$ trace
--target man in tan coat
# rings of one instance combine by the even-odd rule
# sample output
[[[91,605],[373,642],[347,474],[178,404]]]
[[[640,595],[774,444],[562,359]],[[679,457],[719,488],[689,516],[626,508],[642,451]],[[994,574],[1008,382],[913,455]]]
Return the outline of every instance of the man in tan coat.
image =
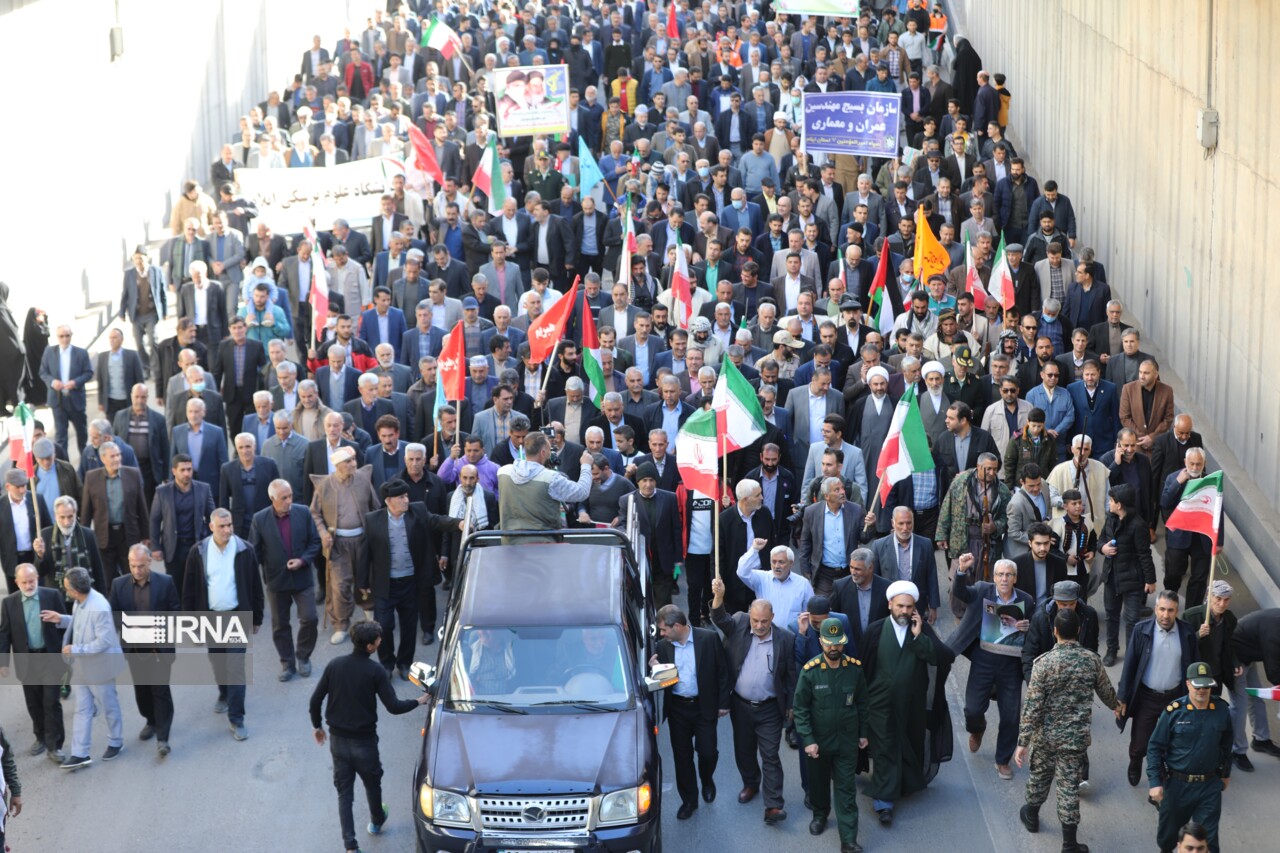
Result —
[[[329,456],[334,466],[334,473],[325,475],[312,474],[311,479],[315,489],[311,505],[311,513],[318,530],[327,564],[326,601],[326,619],[335,625],[331,643],[336,645],[345,642],[354,607],[354,567],[364,556],[364,515],[380,508],[381,503],[371,483],[372,467],[357,468],[355,448],[343,446]]]

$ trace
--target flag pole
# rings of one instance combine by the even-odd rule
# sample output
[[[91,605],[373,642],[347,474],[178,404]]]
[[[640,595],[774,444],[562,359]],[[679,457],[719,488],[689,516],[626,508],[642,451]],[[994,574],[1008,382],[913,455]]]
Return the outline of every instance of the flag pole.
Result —
[[[1216,563],[1217,551],[1217,547],[1215,542],[1211,555],[1210,569],[1207,583],[1205,599],[1205,614],[1204,625],[1208,627],[1210,623],[1211,611],[1210,606]]]
[[[724,508],[723,504],[724,490],[727,484],[727,463],[724,459],[725,451],[725,437],[722,433],[719,438],[721,454],[723,477],[718,479],[718,494],[716,498],[715,527],[715,561],[714,572],[717,579],[721,579],[720,562],[720,515]]]

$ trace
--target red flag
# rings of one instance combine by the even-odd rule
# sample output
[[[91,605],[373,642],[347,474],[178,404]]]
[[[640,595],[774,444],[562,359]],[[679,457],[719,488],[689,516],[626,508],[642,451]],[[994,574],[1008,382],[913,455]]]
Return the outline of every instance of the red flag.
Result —
[[[669,11],[666,26],[666,33],[669,38],[675,40],[679,38],[679,29],[676,16],[676,4],[673,0],[669,7]]]
[[[670,283],[672,298],[672,307],[675,315],[674,319],[678,328],[687,330],[692,316],[692,293],[688,267],[683,247],[677,237],[676,252],[676,258]]]
[[[530,324],[528,330],[528,341],[531,353],[531,359],[534,364],[541,364],[553,353],[559,341],[563,338],[568,319],[574,312],[580,277],[575,279],[574,283],[567,295],[561,297],[550,310],[546,311]]]
[[[316,347],[323,342],[329,310],[328,285],[328,278],[325,265],[325,258],[313,224],[304,227],[304,238],[312,245],[311,264],[312,278],[308,295],[308,301],[312,308],[312,321]]]
[[[409,134],[415,154],[415,165],[418,170],[424,172],[435,180],[437,186],[442,186],[444,179],[442,171],[438,163],[431,143],[417,127],[411,124],[409,128]]]
[[[467,372],[467,364],[463,326],[461,319],[455,326],[437,360],[437,381],[443,386],[445,399],[453,401],[465,399],[465,383]]]

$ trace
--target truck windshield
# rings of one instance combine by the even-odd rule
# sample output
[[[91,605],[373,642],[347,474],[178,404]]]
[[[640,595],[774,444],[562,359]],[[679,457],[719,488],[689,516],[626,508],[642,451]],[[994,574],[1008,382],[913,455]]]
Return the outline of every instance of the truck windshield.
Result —
[[[571,627],[463,628],[450,674],[448,700],[459,710],[470,710],[474,707],[522,708],[563,706],[567,711],[620,709],[627,706],[631,699],[620,631],[616,626]]]

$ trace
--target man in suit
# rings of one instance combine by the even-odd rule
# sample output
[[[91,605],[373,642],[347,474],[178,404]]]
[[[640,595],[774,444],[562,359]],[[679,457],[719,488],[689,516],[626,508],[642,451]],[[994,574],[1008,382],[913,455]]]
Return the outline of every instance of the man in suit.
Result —
[[[1155,439],[1151,451],[1151,459],[1152,483],[1158,488],[1167,482],[1169,476],[1182,470],[1185,464],[1186,451],[1193,448],[1204,448],[1203,439],[1200,433],[1194,431],[1191,414],[1181,413],[1173,419],[1172,428]],[[1161,518],[1166,520],[1171,510],[1161,509]]]
[[[209,525],[212,534],[190,550],[188,557],[182,595],[183,610],[247,611],[251,613],[252,631],[256,634],[263,621],[264,599],[257,555],[249,543],[233,535],[233,523],[229,510],[219,508],[213,511]],[[215,705],[215,713],[226,713],[233,738],[239,742],[248,738],[244,725],[246,685],[244,659],[247,648],[242,646],[222,649],[208,649],[210,661],[218,688],[219,699]]]
[[[848,564],[849,574],[835,581],[829,598],[832,611],[843,614],[850,624],[852,639],[848,650],[855,653],[861,642],[867,626],[889,615],[888,604],[886,595],[890,581],[875,572],[875,556],[869,547],[858,547],[850,553]]]
[[[514,262],[515,248],[505,243],[501,237],[496,237],[495,242],[490,245],[490,261],[479,267],[478,274],[483,276],[488,284],[488,293],[496,298],[500,304],[507,306],[513,314],[518,313],[520,296],[528,289],[521,268]],[[600,232],[600,239],[603,240],[603,225]],[[501,216],[493,221],[500,223]],[[493,233],[491,224],[489,234]]]
[[[417,326],[404,332],[399,350],[399,357],[402,363],[415,370],[419,369],[421,360],[427,357],[436,358],[443,348],[445,332],[432,324],[433,314],[432,306],[430,300],[423,300],[417,304],[415,313]],[[507,270],[515,270],[515,266],[509,266]]]
[[[383,343],[391,344],[397,357],[406,331],[405,315],[401,310],[392,306],[392,291],[383,285],[374,289],[373,294],[374,306],[361,314],[359,335],[376,353],[376,348]]]
[[[955,477],[961,472],[975,468],[980,455],[984,453],[997,454],[996,444],[989,433],[973,424],[973,410],[964,402],[953,402],[946,410],[946,430],[935,443],[935,451],[942,464],[940,475],[940,487],[942,494],[946,493]]]
[[[286,291],[289,308],[293,318],[294,336],[304,351],[313,339],[311,307],[306,298],[309,294],[314,274],[319,271],[313,265],[312,255],[313,249],[312,242],[306,239],[296,240],[294,247],[294,254],[283,259],[279,275],[276,282],[278,287]]]
[[[42,356],[39,375],[49,390],[48,403],[54,414],[57,444],[67,451],[68,424],[75,427],[79,451],[83,453],[87,439],[86,398],[85,386],[94,375],[87,350],[71,344],[72,332],[70,325],[57,326],[57,346],[48,347]]]
[[[1046,472],[1035,462],[1022,465],[1018,473],[1018,486],[1011,496],[1006,509],[1007,525],[1004,543],[1004,556],[1015,560],[1027,554],[1030,547],[1029,532],[1034,523],[1051,520],[1054,510],[1050,488],[1043,481]]]
[[[35,563],[38,557],[40,530],[38,522],[50,519],[49,509],[43,498],[30,489],[28,476],[23,468],[10,468],[4,475],[5,491],[8,499],[0,516],[0,564],[3,568],[8,589],[15,589],[14,568],[23,563]]]
[[[723,634],[730,681],[734,684],[730,707],[736,762],[744,785],[737,799],[743,804],[753,799],[764,783],[765,822],[772,825],[786,816],[782,794],[783,772],[778,753],[780,739],[794,693],[796,677],[795,636],[791,631],[776,624],[773,605],[766,599],[756,599],[747,613],[727,614],[724,607],[724,582],[717,578],[712,583],[711,619]]]
[[[668,605],[676,588],[675,566],[683,559],[678,507],[674,491],[659,488],[660,475],[655,464],[649,460],[636,465],[634,473],[637,489],[626,494],[619,500],[618,515],[624,524],[630,511],[638,513],[640,532],[644,538],[652,578],[654,603],[658,606]]]
[[[896,506],[892,512],[892,533],[872,542],[870,547],[876,559],[877,573],[891,582],[901,580],[912,582],[920,589],[921,599],[929,606],[928,621],[932,625],[936,620],[940,599],[939,586],[933,552],[933,543],[921,536],[914,534],[914,516],[909,506]]]
[[[736,505],[723,509],[720,514],[719,549],[719,576],[726,581],[726,606],[730,612],[745,612],[756,595],[739,576],[738,569],[741,558],[754,547],[755,541],[764,540],[768,549],[778,543],[773,518],[763,507],[764,497],[760,483],[744,479],[739,480],[735,488]],[[690,596],[695,596],[698,592],[691,586]],[[696,582],[691,578],[691,585]]]
[[[1130,327],[1121,333],[1121,351],[1112,353],[1106,363],[1106,379],[1122,389],[1124,385],[1137,380],[1142,362],[1153,357],[1140,349],[1140,333],[1138,329]]]
[[[386,642],[379,650],[379,659],[390,675],[394,666],[402,680],[407,680],[415,649],[420,599],[434,602],[434,595],[422,596],[423,587],[431,591],[441,580],[436,543],[439,535],[462,530],[462,521],[433,513],[423,503],[410,503],[410,485],[399,478],[382,483],[380,495],[386,506],[365,515],[367,553],[357,567],[355,581],[357,590],[373,597],[375,618],[382,626]],[[397,617],[400,625],[400,642],[397,650],[392,639]],[[427,620],[434,630],[435,613]]]
[[[257,455],[257,440],[251,433],[240,433],[235,439],[236,458],[223,464],[220,469],[218,493],[218,506],[231,510],[235,534],[244,539],[248,538],[253,517],[271,503],[268,486],[280,476],[276,463],[267,457]]]
[[[61,752],[65,736],[63,713],[60,702],[58,681],[65,668],[60,654],[63,644],[57,622],[42,620],[42,612],[65,613],[63,592],[59,589],[41,586],[36,568],[30,562],[16,565],[16,590],[5,597],[0,612],[0,677],[8,678],[10,649],[14,654],[14,666],[18,680],[22,682],[24,698],[36,738],[27,753],[34,757],[47,752],[49,760],[59,764],[66,758]]]
[[[358,387],[359,371],[347,363],[347,347],[336,343],[329,347],[326,353],[328,364],[319,368],[316,372],[316,384],[322,404],[333,410],[340,412],[347,403],[359,397]]]
[[[1123,305],[1117,300],[1112,299],[1106,303],[1106,321],[1090,326],[1087,350],[1098,354],[1099,361],[1106,367],[1111,355],[1123,352],[1122,337],[1125,331],[1132,327],[1122,321]]]
[[[268,491],[271,505],[260,510],[253,516],[248,539],[261,566],[273,623],[272,639],[281,663],[281,671],[277,677],[280,682],[289,681],[296,675],[308,678],[312,672],[310,659],[316,645],[318,619],[312,566],[320,552],[320,538],[308,508],[293,503],[293,488],[286,479],[276,479],[269,484]],[[297,608],[299,623],[295,646],[290,619],[293,607]]]
[[[376,436],[378,419],[385,415],[394,415],[394,407],[390,400],[377,397],[378,378],[369,374],[362,374],[357,381],[359,396],[346,402],[341,409],[354,419],[355,425],[372,436]]]
[[[272,415],[273,434],[262,446],[262,455],[275,463],[279,472],[279,477],[288,482],[296,494],[301,495],[304,491],[304,466],[308,442],[303,436],[293,430],[292,420],[288,412],[280,411]]]
[[[657,612],[658,629],[661,637],[649,666],[660,663],[676,665],[679,677],[673,686],[666,688],[663,709],[670,733],[677,789],[682,804],[677,811],[677,820],[688,820],[697,808],[699,777],[702,782],[702,798],[709,803],[715,799],[716,789],[713,778],[718,760],[716,737],[717,719],[730,714],[733,681],[724,647],[713,630],[692,627],[686,614],[674,605],[666,605]],[[695,750],[698,758],[696,770],[694,763]]]
[[[116,413],[112,428],[119,441],[130,446],[141,464],[146,496],[149,502],[154,494],[156,487],[167,478],[169,451],[169,429],[162,414],[148,406],[149,389],[147,385],[139,383],[132,386],[129,407]]]
[[[843,481],[838,477],[827,477],[821,484],[821,501],[813,504],[804,510],[800,537],[799,564],[814,581],[814,592],[820,595],[830,595],[834,583],[844,573],[849,554],[858,546],[863,522],[863,508],[859,504],[847,501]]]
[[[1138,436],[1138,446],[1143,453],[1150,455],[1156,439],[1171,428],[1174,415],[1174,397],[1172,388],[1159,380],[1159,365],[1152,357],[1141,362],[1138,380],[1125,384],[1120,392],[1119,415],[1121,427],[1132,429]]]
[[[127,659],[134,686],[135,701],[145,724],[139,735],[140,740],[156,739],[159,756],[166,756],[170,750],[169,741],[174,712],[173,698],[169,678],[175,652],[172,647],[140,647],[132,644]],[[128,549],[129,573],[116,578],[111,585],[108,601],[113,611],[181,612],[181,603],[175,582],[168,575],[151,572],[151,554],[146,545],[137,542]]]
[[[1071,580],[1081,584],[1082,588],[1088,589],[1088,574],[1085,570],[1069,576],[1065,557],[1060,549],[1054,548],[1055,539],[1053,530],[1047,522],[1032,522],[1027,531],[1028,551],[1014,560],[1017,570],[1017,587],[1024,592],[1033,600],[1035,609],[1044,609],[1052,600],[1054,585],[1060,581]]]
[[[97,404],[99,409],[104,411],[107,419],[112,419],[118,411],[128,407],[131,389],[137,384],[144,382],[145,374],[144,366],[137,352],[123,348],[124,337],[121,329],[113,328],[108,333],[109,349],[98,354],[94,377],[98,384]]]
[[[225,407],[226,423],[229,430],[240,429],[246,415],[253,412],[253,394],[263,387],[262,370],[267,365],[267,357],[263,345],[257,341],[247,337],[247,326],[243,317],[236,317],[231,322],[229,339],[220,342],[212,369],[219,382],[220,394]]]
[[[324,437],[310,442],[304,458],[304,501],[309,507],[314,493],[313,475],[325,476],[334,472],[331,455],[344,446],[358,451],[357,444],[343,436],[344,421],[342,412],[328,412],[323,419],[323,427]]]
[[[968,656],[971,663],[966,687],[964,712],[970,752],[978,752],[986,727],[986,714],[993,691],[996,695],[999,717],[995,761],[998,777],[1007,781],[1014,777],[1010,763],[1017,745],[1021,705],[1022,665],[1020,656],[1000,654],[989,650],[979,641],[987,601],[995,601],[1003,628],[1011,624],[1015,633],[1025,634],[1036,609],[1035,599],[1014,584],[1022,573],[1012,560],[997,560],[993,568],[994,583],[970,580],[975,558],[970,552],[958,557],[956,577],[950,594],[965,605],[963,619],[946,643],[955,654]]]
[[[827,415],[844,413],[844,401],[842,393],[831,388],[833,371],[828,367],[814,368],[812,380],[806,386],[794,388],[788,395],[783,408],[791,414],[793,443],[793,460],[808,460],[811,445],[823,443],[823,420]],[[787,340],[791,340],[792,344],[796,343],[788,333]]]
[[[173,579],[181,597],[188,552],[209,533],[208,521],[215,507],[212,484],[195,480],[192,459],[185,453],[176,453],[172,460],[172,479],[158,486],[151,508],[150,523],[150,540],[153,559],[164,562],[168,576]]]
[[[207,412],[205,402],[200,399],[191,399],[186,402],[186,422],[174,427],[170,443],[174,453],[184,453],[192,458],[197,479],[212,486],[218,482],[221,467],[228,459],[225,431],[221,427],[205,420]]]
[[[567,291],[569,279],[576,271],[578,253],[569,223],[561,217],[553,217],[548,201],[539,201],[534,210],[534,220],[530,233],[530,260],[533,265],[547,270],[556,289],[563,293]]]
[[[1116,434],[1119,427],[1119,395],[1113,383],[1100,379],[1102,366],[1095,360],[1089,358],[1081,369],[1081,379],[1070,383],[1066,389],[1071,398],[1075,412],[1072,430],[1073,435],[1086,435],[1090,437],[1095,455],[1100,456],[1112,450],[1115,445]]]
[[[160,320],[167,316],[168,300],[168,291],[165,287],[160,268],[149,263],[146,247],[139,244],[132,257],[132,266],[124,272],[118,319],[128,319],[133,327],[136,349],[142,360],[146,378],[150,379],[157,357],[156,327]]]
[[[761,484],[765,500],[765,507],[773,518],[776,538],[781,542],[792,542],[790,517],[793,505],[799,503],[801,492],[793,472],[781,464],[781,450],[778,444],[766,441],[761,447],[759,454],[760,465],[748,471],[745,477]]]
[[[1150,737],[1162,712],[1171,701],[1187,694],[1182,676],[1200,654],[1195,629],[1178,618],[1179,602],[1177,592],[1161,589],[1157,595],[1153,617],[1135,623],[1130,634],[1117,694],[1120,701],[1120,725],[1132,720],[1129,750],[1128,779],[1130,786],[1137,786],[1141,779]]]
[[[623,395],[616,391],[606,392],[602,399],[600,414],[593,418],[588,425],[602,428],[604,435],[604,447],[616,450],[620,449],[613,431],[623,426],[631,427],[634,434],[634,445],[639,452],[646,452],[648,448],[647,438],[648,432],[642,419],[624,412]]]
[[[376,254],[388,249],[393,235],[399,233],[401,227],[408,217],[396,211],[396,199],[389,193],[383,195],[380,200],[381,215],[373,218],[371,228],[371,249]]]
[[[73,771],[90,765],[93,721],[100,711],[104,714],[108,727],[108,748],[102,757],[105,762],[116,758],[123,749],[122,717],[114,680],[124,665],[120,643],[107,599],[93,588],[89,572],[80,566],[68,570],[64,579],[64,590],[73,603],[72,613],[44,612],[41,617],[64,631],[62,655],[73,663],[77,677],[71,689],[75,704],[72,746],[60,768]]]
[[[183,284],[179,292],[179,318],[191,318],[195,323],[198,336],[207,347],[213,348],[223,339],[228,328],[228,319],[225,295],[221,284],[207,279],[206,265],[201,260],[191,264],[190,279]]]
[[[149,542],[148,512],[141,473],[135,468],[122,466],[120,450],[114,442],[104,442],[98,451],[103,467],[86,473],[80,522],[87,527],[92,526],[102,559],[106,579],[112,580],[127,569],[128,547],[141,541]],[[119,502],[112,495],[118,490]]]
[[[402,440],[399,420],[393,415],[383,415],[376,421],[374,433],[377,442],[366,449],[363,459],[364,464],[373,468],[371,481],[375,489],[379,489],[383,483],[398,476],[405,466],[404,462],[406,442]]]

